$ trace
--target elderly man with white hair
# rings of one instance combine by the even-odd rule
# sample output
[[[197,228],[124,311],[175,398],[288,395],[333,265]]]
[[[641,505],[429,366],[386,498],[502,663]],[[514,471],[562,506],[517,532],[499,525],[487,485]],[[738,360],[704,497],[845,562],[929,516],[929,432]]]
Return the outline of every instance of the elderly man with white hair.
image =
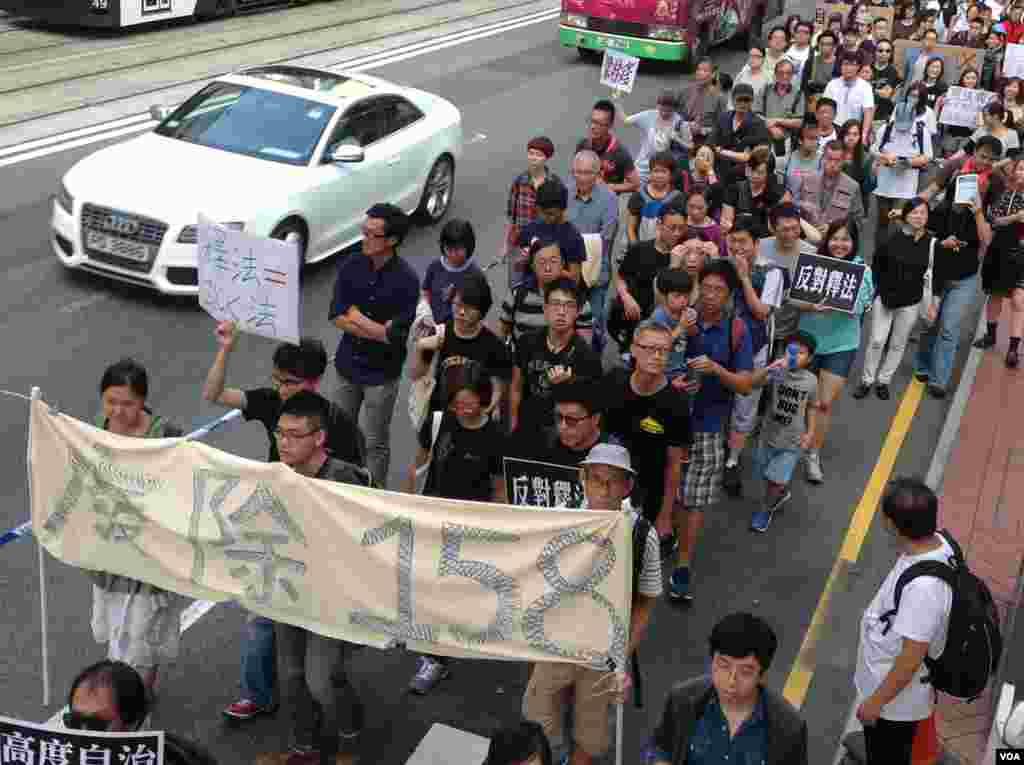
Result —
[[[600,159],[594,151],[582,150],[575,155],[572,167],[572,175],[567,184],[568,190],[567,220],[575,226],[586,241],[588,234],[598,234],[601,238],[601,263],[599,278],[590,286],[589,299],[594,319],[593,346],[598,353],[602,352],[606,342],[607,297],[611,274],[611,253],[618,222],[618,198],[599,177]]]

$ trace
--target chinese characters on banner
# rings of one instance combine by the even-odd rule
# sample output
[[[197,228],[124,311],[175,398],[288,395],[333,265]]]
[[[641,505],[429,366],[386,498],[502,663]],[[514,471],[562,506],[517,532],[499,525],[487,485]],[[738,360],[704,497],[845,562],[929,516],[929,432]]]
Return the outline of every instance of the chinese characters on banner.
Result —
[[[858,263],[816,255],[802,254],[798,258],[792,287],[789,293],[790,299],[813,304],[820,304],[845,312],[852,313],[855,305],[866,266],[862,263]]]
[[[115,765],[163,765],[164,732],[147,731],[123,733],[111,733],[74,730],[0,717],[0,762],[4,765]]]
[[[285,340],[298,344],[301,324],[300,309],[299,255],[297,245],[273,239],[259,237],[214,223],[200,215],[197,242],[199,297],[200,306],[215,319],[234,321],[240,330],[272,339]]]
[[[949,88],[946,93],[944,103],[939,120],[940,124],[975,129],[978,114],[992,100],[996,98],[996,94],[989,91],[963,88],[954,86]]]
[[[628,93],[632,92],[640,62],[639,58],[615,51],[606,48],[603,57],[600,82],[616,91]]]
[[[510,503],[519,506],[552,508],[579,508],[583,500],[583,491],[578,468],[527,460],[505,457],[504,468],[507,496]]]

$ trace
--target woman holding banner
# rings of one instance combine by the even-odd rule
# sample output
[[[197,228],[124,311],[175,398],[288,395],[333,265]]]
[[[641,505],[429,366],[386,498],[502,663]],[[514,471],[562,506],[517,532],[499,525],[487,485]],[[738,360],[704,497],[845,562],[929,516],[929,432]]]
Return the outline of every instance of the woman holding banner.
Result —
[[[945,125],[944,130],[943,146],[950,155],[959,150],[973,132],[971,128],[954,125]],[[979,83],[979,75],[976,69],[972,67],[966,67],[961,72],[957,86],[969,91],[975,91]]]
[[[159,666],[176,660],[179,648],[180,618],[185,599],[176,594],[128,577],[101,572],[91,572],[93,587],[92,629],[96,641],[108,645],[108,658],[130,664],[142,677],[150,700],[155,696]],[[94,423],[97,427],[120,436],[144,438],[175,438],[183,435],[183,430],[153,413],[146,405],[148,390],[148,374],[144,367],[131,359],[123,359],[105,369],[100,383],[101,411]],[[130,535],[137,529],[137,511],[129,500],[129,495],[115,490],[119,496],[112,496],[110,502],[103,504],[99,522],[107,535]]]

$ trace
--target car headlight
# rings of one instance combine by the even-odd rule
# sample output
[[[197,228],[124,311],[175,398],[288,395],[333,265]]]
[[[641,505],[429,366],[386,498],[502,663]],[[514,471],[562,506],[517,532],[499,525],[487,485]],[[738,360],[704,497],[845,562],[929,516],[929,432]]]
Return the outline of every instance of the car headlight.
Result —
[[[682,41],[686,35],[683,29],[675,27],[650,27],[648,30],[648,36],[653,39],[669,41]]]
[[[584,29],[588,28],[588,16],[577,14],[563,14],[563,23],[567,26],[579,27]]]
[[[176,242],[183,244],[196,244],[198,240],[198,225],[187,225],[182,230]],[[230,229],[241,231],[245,229],[245,222],[221,222],[220,225]]]
[[[67,189],[64,183],[62,181],[55,196],[55,200],[59,207],[70,215],[73,214],[73,197]]]

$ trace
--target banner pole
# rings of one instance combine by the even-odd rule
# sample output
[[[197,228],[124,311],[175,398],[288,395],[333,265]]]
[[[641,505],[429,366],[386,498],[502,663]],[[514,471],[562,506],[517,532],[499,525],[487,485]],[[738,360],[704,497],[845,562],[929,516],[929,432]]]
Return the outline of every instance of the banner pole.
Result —
[[[45,555],[42,544],[37,541],[37,548],[39,583],[41,632],[41,651],[43,694],[43,706],[49,706],[51,693],[49,657],[47,590],[45,567]],[[33,508],[32,485],[32,430],[30,425],[28,432],[27,444],[28,496],[30,508],[30,524]],[[33,386],[30,395],[31,402],[35,403],[41,399],[41,389],[37,386]],[[30,419],[32,413],[30,408]]]
[[[622,765],[623,743],[624,711],[624,704],[620,703],[616,705],[616,744],[615,765]]]

